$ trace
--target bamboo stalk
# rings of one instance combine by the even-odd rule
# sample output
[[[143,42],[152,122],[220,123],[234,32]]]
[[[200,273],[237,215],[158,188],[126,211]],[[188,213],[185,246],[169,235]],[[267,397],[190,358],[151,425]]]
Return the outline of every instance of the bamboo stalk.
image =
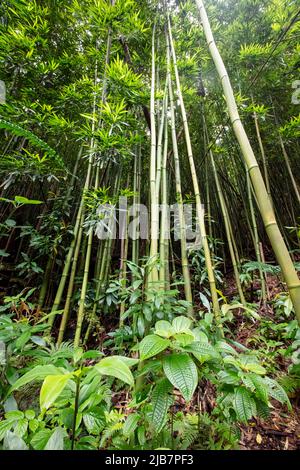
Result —
[[[150,168],[150,204],[151,208],[150,223],[150,251],[149,256],[153,261],[153,265],[149,273],[148,282],[149,286],[153,287],[157,287],[158,279],[158,274],[155,262],[158,255],[158,243],[159,221],[159,213],[156,196],[156,166],[157,144],[156,127],[155,104],[155,99],[156,79],[155,72],[156,68],[155,61],[156,63],[155,50],[155,40],[156,26],[154,24],[152,38],[152,67],[151,90],[151,101],[150,105],[151,125],[151,145]]]
[[[175,174],[176,200],[178,209],[181,253],[181,266],[183,275],[185,295],[187,301],[192,303],[193,299],[192,294],[190,274],[188,261],[186,237],[186,226],[184,212],[182,192],[179,156],[176,134],[174,99],[170,67],[170,50],[169,39],[167,35],[166,39],[167,41],[167,67],[169,92],[171,124],[171,128]],[[191,308],[189,313],[193,313]]]
[[[277,259],[281,267],[288,288],[298,321],[300,324],[300,282],[289,253],[277,223],[271,202],[269,197],[255,156],[240,118],[229,77],[221,56],[215,43],[205,8],[202,0],[196,0],[209,49],[221,80],[230,116],[231,122],[245,160],[253,186],[258,202],[259,209],[263,219],[265,227]]]
[[[167,205],[168,201],[167,186],[167,168],[168,146],[168,125],[167,116],[168,110],[166,105],[165,111],[164,134],[164,146],[162,163],[161,170],[162,196],[161,226],[160,239],[160,260],[161,266],[159,274],[161,284],[164,290],[169,290],[170,286],[168,264],[169,266],[168,253],[168,241],[169,237],[170,229],[167,224],[168,216]]]
[[[260,263],[262,262],[261,255],[260,247],[260,243],[258,233],[257,224],[254,209],[252,196],[252,192],[251,183],[248,171],[246,168],[247,182],[247,188],[249,201],[250,211],[251,216],[254,235],[254,245],[256,256],[257,261]],[[260,284],[261,282],[262,299],[264,303],[266,300],[266,285],[265,281],[264,274],[261,268],[259,270]]]
[[[183,98],[181,88],[176,56],[171,27],[169,15],[167,15],[169,38],[173,62],[178,97],[180,104],[181,111],[186,143],[188,157],[191,173],[195,196],[196,204],[197,221],[199,225],[204,253],[207,272],[209,281],[213,307],[216,320],[219,325],[220,323],[220,311],[214,273],[206,231],[204,217],[204,212],[202,206],[200,192],[194,160],[186,112]]]
[[[217,172],[213,153],[210,147],[209,151],[210,159],[212,167],[219,200],[224,223],[227,240],[232,264],[233,267],[235,280],[239,295],[241,301],[244,306],[247,305],[245,299],[240,280],[240,275],[238,265],[232,240],[233,238],[232,233],[230,229],[228,212]],[[207,130],[204,116],[203,114],[204,130],[204,136],[207,142],[208,140]]]
[[[270,185],[268,172],[268,168],[266,154],[264,148],[263,142],[262,141],[259,123],[257,113],[255,112],[254,111],[253,115],[257,137],[257,138],[259,145],[260,151],[262,158],[264,173],[266,188],[268,194],[270,199],[270,201],[272,201]],[[253,102],[253,97],[252,100]]]

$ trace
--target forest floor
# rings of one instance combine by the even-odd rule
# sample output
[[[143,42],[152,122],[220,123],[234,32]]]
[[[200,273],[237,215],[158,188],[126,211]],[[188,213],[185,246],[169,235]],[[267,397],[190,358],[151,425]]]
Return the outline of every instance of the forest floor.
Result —
[[[272,401],[273,408],[269,419],[265,420],[258,418],[252,419],[248,425],[242,423],[238,426],[240,430],[239,450],[300,450],[300,396],[290,396],[293,411],[292,413],[275,400]],[[175,391],[176,397],[174,408],[174,412],[179,411],[186,413],[196,413],[200,409],[202,413],[211,413],[216,403],[216,394],[214,386],[207,381],[198,391],[193,401],[187,405],[180,393]],[[251,349],[261,349],[254,339],[259,335],[259,321],[246,322],[242,311],[238,310],[231,325],[232,338],[239,343]],[[110,338],[109,333],[115,329],[114,318],[110,317],[103,323],[103,330],[98,333],[87,347],[92,348],[98,347]],[[268,287],[269,299],[272,300],[284,289],[279,277],[268,275],[267,283]],[[129,413],[127,406],[131,396],[122,392],[114,392],[112,400],[114,407],[125,413]],[[258,311],[261,318],[275,323],[279,321],[269,303],[266,305],[261,305]],[[233,298],[237,294],[233,277],[229,274],[226,280],[223,292],[227,299]],[[272,360],[276,362],[276,373],[285,374],[290,364],[288,359],[278,355]],[[254,283],[247,293],[248,301],[258,304],[257,292],[260,286]],[[71,320],[69,332],[70,336],[74,333],[75,324]],[[38,390],[36,396],[31,396],[29,400],[30,404],[38,400]],[[28,408],[27,396],[25,400],[24,409]]]
[[[284,409],[279,403],[274,400],[272,402],[273,408],[270,419],[265,420],[258,418],[252,419],[249,425],[238,425],[241,431],[240,450],[300,450],[300,395],[294,397],[290,397],[293,410],[292,414]],[[251,338],[257,334],[258,323],[254,323],[251,327],[244,322],[242,315],[236,318],[237,322],[235,327],[237,334],[236,341],[246,346],[251,348]],[[283,290],[283,286],[280,280],[277,276],[267,275],[267,287],[270,299],[274,299]],[[261,306],[258,312],[261,317],[276,322],[273,309],[268,306]],[[233,278],[227,280],[227,290],[225,296],[235,294],[235,283]],[[286,373],[290,362],[282,358],[276,359],[280,361],[279,368],[282,373]],[[255,289],[260,287],[254,284],[252,292],[249,294],[254,297],[250,300],[255,302]]]
[[[258,418],[252,419],[248,425],[239,424],[239,428],[241,433],[239,444],[239,450],[300,450],[300,396],[290,396],[293,412],[291,413],[278,402],[274,400],[271,401],[273,407],[270,418],[266,420]],[[174,407],[174,411],[182,411],[186,413],[195,413],[200,407],[202,412],[211,412],[215,405],[216,396],[214,386],[207,382],[192,402],[187,406],[180,393],[178,391]],[[258,321],[249,326],[249,322],[244,321],[243,313],[241,311],[239,315],[235,315],[234,325],[235,337],[236,341],[251,349],[256,347],[252,345],[251,340],[258,333]],[[267,283],[268,293],[270,300],[274,299],[276,295],[283,291],[283,285],[279,278],[268,274]],[[278,322],[271,307],[262,305],[258,312],[261,317],[271,321]],[[226,288],[224,292],[227,298],[237,295],[234,279],[229,276],[226,281]],[[120,409],[124,412],[126,408],[128,397],[117,393],[114,398],[115,407]],[[287,373],[288,366],[290,365],[290,361],[281,357],[276,358],[278,368],[282,374]],[[257,303],[256,292],[259,288],[259,284],[253,284],[251,292],[247,293],[251,297],[251,302]],[[104,335],[103,340],[107,339]]]

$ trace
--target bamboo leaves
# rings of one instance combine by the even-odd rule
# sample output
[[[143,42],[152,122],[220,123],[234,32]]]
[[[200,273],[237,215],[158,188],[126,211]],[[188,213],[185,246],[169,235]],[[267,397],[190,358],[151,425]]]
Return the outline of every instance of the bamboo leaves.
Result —
[[[61,157],[57,154],[55,150],[53,149],[44,141],[30,131],[22,127],[15,123],[9,122],[3,119],[0,119],[0,129],[8,130],[14,134],[18,136],[26,138],[31,144],[40,149],[44,151],[49,157],[53,158],[58,165],[60,169],[65,169],[65,165]]]

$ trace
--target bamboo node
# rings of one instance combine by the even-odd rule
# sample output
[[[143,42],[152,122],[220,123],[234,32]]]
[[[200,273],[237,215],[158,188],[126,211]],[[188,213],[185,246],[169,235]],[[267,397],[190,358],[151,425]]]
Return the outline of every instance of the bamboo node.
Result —
[[[270,222],[266,224],[265,223],[265,227],[266,229],[271,226],[277,225],[277,222],[275,221],[271,221],[273,222]]]
[[[236,118],[231,121],[232,125],[236,124],[235,123],[235,122],[240,121],[241,123],[241,121],[240,117],[238,117]]]
[[[258,166],[259,168],[258,163],[256,163],[252,165],[248,168],[248,172],[250,173],[252,169],[258,168]]]

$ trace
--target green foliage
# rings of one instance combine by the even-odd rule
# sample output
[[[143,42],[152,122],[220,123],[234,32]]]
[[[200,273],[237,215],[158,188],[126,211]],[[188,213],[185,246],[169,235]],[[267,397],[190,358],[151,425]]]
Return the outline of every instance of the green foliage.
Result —
[[[57,164],[61,169],[65,169],[65,166],[60,156],[45,142],[31,132],[14,123],[9,122],[4,120],[5,119],[0,119],[0,129],[8,130],[18,136],[26,138],[32,145],[44,151],[46,155],[54,159]]]
[[[290,119],[290,121],[281,127],[280,128],[280,133],[286,138],[299,138],[300,136],[300,114],[299,116],[295,116]]]
[[[181,353],[179,354],[172,354],[164,357],[163,362],[163,370],[166,376],[175,388],[179,389],[186,401],[190,401],[192,398],[198,382],[198,378],[197,369],[193,361],[188,354]]]
[[[161,121],[166,74],[165,11],[160,2],[131,0],[74,0],[67,2],[11,0],[0,5],[0,40],[1,84],[6,86],[6,103],[0,103],[1,232],[0,379],[0,445],[3,450],[170,449],[231,449],[239,447],[238,422],[246,426],[256,415],[267,419],[274,401],[291,411],[288,396],[294,399],[299,387],[299,331],[289,294],[278,291],[285,289],[280,268],[276,266],[258,212],[257,190],[250,185],[248,195],[245,168],[235,144],[224,101],[203,36],[195,1],[168,2],[183,96],[202,201],[205,206],[205,220],[221,311],[218,329],[211,301],[211,288],[204,251],[197,242],[188,249],[193,303],[185,301],[180,246],[171,229],[171,241],[160,247],[161,258],[147,256],[152,240],[113,240],[110,246],[98,238],[106,231],[111,234],[120,195],[137,204],[149,204],[149,190],[150,139],[154,119],[158,132]],[[299,249],[298,204],[290,173],[298,181],[297,142],[299,123],[294,97],[298,95],[299,23],[293,19],[295,2],[272,2],[207,0],[208,14],[233,87],[236,101],[265,180],[269,179],[273,205],[288,244],[298,270]],[[242,305],[237,299],[222,216],[208,151],[214,151],[216,167],[227,208],[227,215],[237,260],[250,260],[238,266],[241,283],[253,301],[262,274],[272,283],[266,303]],[[191,177],[178,99],[180,90],[174,89],[177,139],[184,204],[195,204],[195,195],[191,193]],[[157,148],[154,177],[161,182],[166,169],[167,186],[155,188],[159,204],[164,188],[170,205],[178,199],[171,142],[169,138],[165,170]],[[86,334],[84,348],[74,348],[72,341],[78,306],[83,307],[82,337]],[[69,314],[65,334],[69,341],[56,344],[61,313]],[[155,76],[151,77],[151,34],[155,22]],[[161,275],[165,267],[165,282],[149,283],[151,270]],[[259,242],[266,262],[252,261]],[[149,109],[150,85],[155,78],[154,109]],[[253,117],[256,113],[265,155],[264,160]],[[208,136],[202,129],[204,115]],[[254,214],[249,212],[251,196]],[[165,266],[163,252],[170,262]]]
[[[158,434],[162,430],[166,422],[168,415],[168,411],[174,400],[171,393],[173,389],[171,384],[168,379],[162,379],[155,387],[152,393],[152,409],[151,420]]]
[[[290,298],[289,294],[285,293],[279,293],[274,300],[274,306],[277,317],[282,316],[286,318],[289,318],[294,311],[294,308]]]
[[[158,321],[155,326],[155,333],[145,337],[139,345],[139,350],[142,358],[147,338],[153,348],[148,359],[156,354],[154,346],[160,344],[160,340],[164,338],[164,344],[159,347],[156,355],[160,362],[161,371],[172,385],[179,390],[187,401],[191,400],[199,381],[203,376],[210,379],[216,386],[218,391],[218,406],[222,414],[241,422],[247,422],[254,416],[260,413],[262,408],[265,414],[270,408],[270,397],[290,407],[289,399],[281,386],[274,380],[266,376],[266,370],[259,362],[255,354],[249,354],[239,353],[223,340],[218,340],[214,335],[209,338],[200,327],[191,329],[191,321],[184,317],[178,317],[171,323],[164,321]],[[166,409],[169,403],[170,390],[165,379],[161,385],[157,385],[153,392],[155,405],[153,413],[156,424],[158,423],[162,426],[166,419]],[[157,396],[161,386],[161,401]],[[162,417],[157,416],[160,408]],[[144,365],[144,374],[147,370],[147,365]]]
[[[139,361],[130,358],[119,356],[112,356],[101,359],[92,366],[86,366],[84,362],[92,358],[96,361],[99,357],[99,351],[91,351],[85,352],[80,348],[72,351],[72,360],[73,364],[66,362],[64,367],[49,364],[38,365],[32,368],[13,383],[7,394],[11,396],[15,391],[22,390],[32,382],[43,382],[40,391],[39,397],[41,414],[36,418],[36,413],[30,409],[24,413],[17,410],[6,413],[4,420],[0,422],[0,441],[4,439],[3,448],[6,448],[6,440],[11,432],[15,433],[24,443],[27,447],[40,450],[55,449],[59,450],[70,449],[69,435],[72,431],[72,448],[82,448],[87,432],[92,440],[86,444],[98,445],[93,441],[92,436],[99,436],[99,432],[104,432],[102,439],[103,443],[108,437],[110,418],[108,414],[110,403],[108,390],[101,380],[102,376],[117,378],[131,385],[135,384],[130,368]],[[123,431],[126,436],[129,431],[129,422]],[[20,444],[19,440],[14,447]]]
[[[259,59],[262,57],[266,57],[270,52],[271,48],[271,44],[266,44],[264,45],[252,43],[253,44],[245,44],[241,46],[240,53],[240,58],[243,60],[251,58],[251,60],[255,59]]]

